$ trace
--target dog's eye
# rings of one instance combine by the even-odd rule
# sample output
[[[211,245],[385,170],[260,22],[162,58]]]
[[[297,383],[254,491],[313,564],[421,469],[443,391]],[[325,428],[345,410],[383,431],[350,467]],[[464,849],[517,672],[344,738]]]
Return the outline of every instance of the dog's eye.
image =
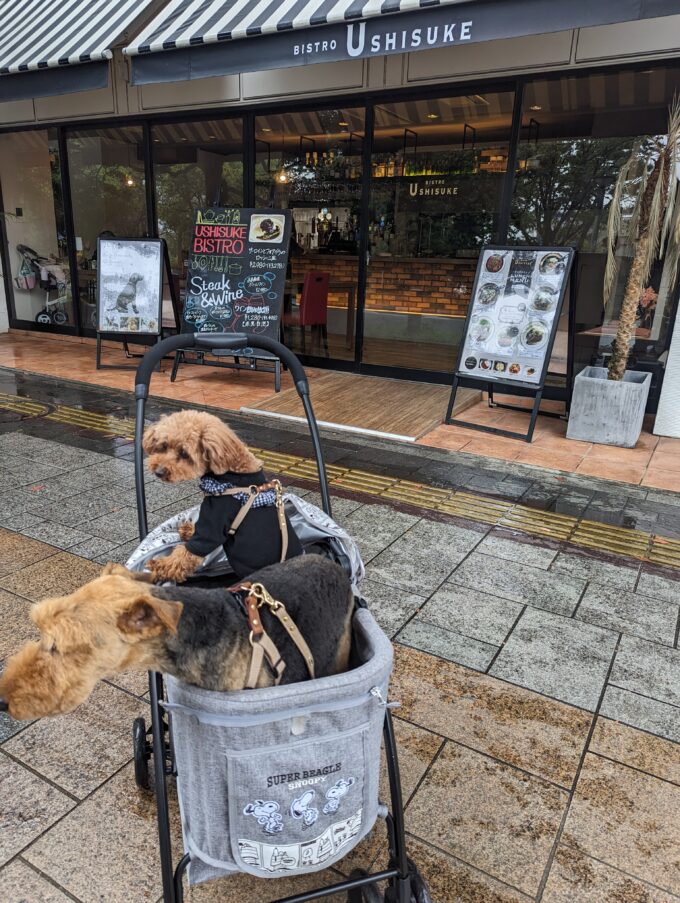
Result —
[[[186,460],[190,460],[190,456],[185,449],[181,449],[178,453],[178,457],[181,459]]]
[[[165,452],[167,449],[167,443],[163,442],[157,446],[157,450],[160,454],[161,453]]]

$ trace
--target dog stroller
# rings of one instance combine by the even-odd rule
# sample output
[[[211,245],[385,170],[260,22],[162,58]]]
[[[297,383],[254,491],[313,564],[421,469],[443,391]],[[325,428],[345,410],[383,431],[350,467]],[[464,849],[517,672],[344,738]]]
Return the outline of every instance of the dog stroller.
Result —
[[[345,673],[299,683],[228,693],[208,691],[150,672],[151,728],[138,718],[133,727],[135,774],[139,786],[148,787],[148,759],[153,758],[164,903],[184,903],[183,876],[187,871],[190,884],[241,872],[267,879],[321,871],[339,861],[370,832],[378,816],[385,818],[389,850],[388,866],[380,872],[353,871],[347,880],[285,898],[277,903],[300,903],[346,892],[348,903],[432,903],[427,886],[406,853],[403,809],[396,745],[387,692],[392,666],[392,645],[376,623],[358,592],[364,568],[355,543],[332,519],[327,478],[305,372],[295,355],[275,340],[248,334],[226,336],[184,334],[167,338],[146,352],[136,374],[135,479],[140,545],[126,564],[132,570],[142,570],[148,558],[170,551],[179,540],[178,523],[196,515],[197,509],[179,514],[147,534],[142,438],[151,374],[165,354],[189,347],[207,351],[258,347],[279,357],[291,372],[307,418],[317,463],[323,511],[289,493],[285,501],[293,526],[305,547],[313,546],[346,568],[355,592],[352,668]],[[167,778],[176,775],[185,854],[174,870],[170,839]],[[225,555],[214,554],[192,578],[199,585],[230,585]],[[378,801],[381,736],[384,740],[391,805],[385,806]]]
[[[31,291],[38,285],[45,293],[45,307],[35,316],[35,322],[45,325],[66,325],[69,321],[65,306],[69,299],[67,291],[68,281],[64,269],[56,262],[40,255],[30,247],[19,243],[17,249],[21,260],[19,274],[15,279],[17,289]],[[56,297],[51,296],[56,292]]]

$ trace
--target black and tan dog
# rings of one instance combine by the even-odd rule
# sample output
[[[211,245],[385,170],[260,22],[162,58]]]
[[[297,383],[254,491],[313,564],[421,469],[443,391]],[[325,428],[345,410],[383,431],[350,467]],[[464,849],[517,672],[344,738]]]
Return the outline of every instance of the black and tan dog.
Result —
[[[0,680],[0,709],[21,720],[69,712],[85,701],[99,680],[127,670],[156,670],[209,690],[231,691],[245,688],[251,659],[250,624],[230,590],[181,587],[159,587],[142,581],[119,565],[107,565],[102,575],[70,595],[41,601],[32,608],[30,616],[41,632],[40,641],[29,643],[9,660]],[[249,579],[263,584],[274,598],[283,603],[314,656],[316,678],[344,671],[348,665],[353,597],[348,578],[340,567],[319,555],[306,555],[260,570]],[[309,678],[304,658],[277,619],[262,607],[260,614],[264,627],[287,664],[280,683],[291,683]],[[271,686],[275,679],[266,667],[260,671],[257,687]]]

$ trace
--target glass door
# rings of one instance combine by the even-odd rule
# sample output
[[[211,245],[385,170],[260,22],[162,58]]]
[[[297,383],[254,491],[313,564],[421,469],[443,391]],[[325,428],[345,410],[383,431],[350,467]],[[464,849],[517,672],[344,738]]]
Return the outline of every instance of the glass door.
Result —
[[[480,247],[495,239],[503,183],[507,164],[514,96],[513,92],[501,92],[376,105],[368,218],[369,255],[364,318],[363,363],[403,368],[451,372],[454,368],[470,299]]]
[[[255,171],[255,202],[257,207],[291,209],[293,216],[293,235],[290,249],[283,317],[284,341],[293,351],[321,358],[354,360],[359,262],[358,247],[361,227],[362,153],[364,134],[364,109],[354,108],[277,114],[255,117],[256,166]]]
[[[67,133],[68,159],[75,239],[75,247],[78,266],[77,281],[82,326],[87,329],[96,328],[96,272],[97,240],[99,236],[129,238],[144,237],[147,233],[147,210],[145,184],[143,133],[141,125],[117,128],[73,130]]]

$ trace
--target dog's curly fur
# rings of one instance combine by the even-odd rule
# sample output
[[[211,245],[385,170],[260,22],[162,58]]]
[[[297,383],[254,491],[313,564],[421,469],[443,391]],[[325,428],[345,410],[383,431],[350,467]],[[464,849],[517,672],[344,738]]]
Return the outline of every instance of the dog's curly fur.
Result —
[[[0,680],[0,707],[19,721],[69,712],[86,700],[99,680],[127,670],[158,670],[198,686],[217,691],[244,689],[250,659],[249,626],[235,599],[227,590],[180,587],[158,587],[143,583],[144,575],[132,574],[122,566],[108,564],[101,575],[68,596],[44,600],[32,607],[30,616],[41,632],[40,641],[29,643],[9,660]],[[344,671],[348,663],[351,613],[353,600],[349,580],[340,567],[319,555],[307,555],[265,568],[253,575],[253,579],[263,583],[275,598],[283,602],[315,657],[317,678]],[[268,611],[261,610],[263,623],[287,663],[282,683],[290,683],[308,678],[302,656],[276,619]],[[270,673],[264,668],[257,686],[269,686],[273,682]]]
[[[226,424],[217,417],[208,413],[186,410],[163,416],[158,421],[147,428],[143,438],[143,447],[148,456],[148,469],[164,482],[175,483],[199,478],[207,473],[253,473],[262,469],[262,463]],[[196,570],[203,558],[189,552],[184,546],[178,546],[168,557],[149,560],[148,566],[156,582],[168,581],[183,582]],[[190,537],[181,536],[184,542]]]

